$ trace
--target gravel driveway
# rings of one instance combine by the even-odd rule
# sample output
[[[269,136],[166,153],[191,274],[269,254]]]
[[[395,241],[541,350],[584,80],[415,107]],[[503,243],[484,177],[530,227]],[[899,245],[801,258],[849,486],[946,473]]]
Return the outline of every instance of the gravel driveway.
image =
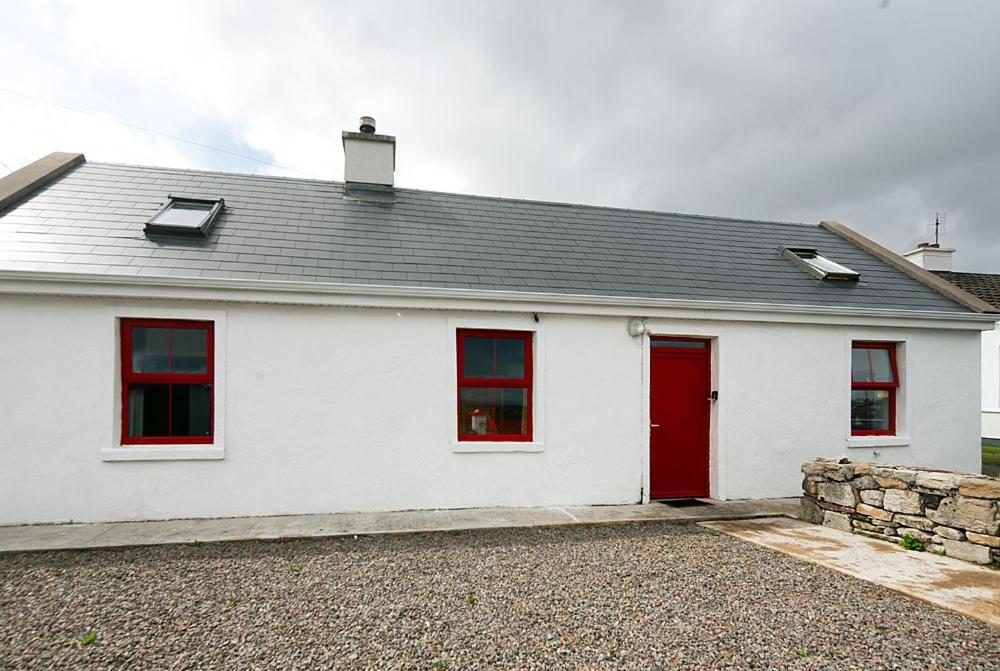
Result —
[[[257,542],[0,556],[0,668],[224,669],[235,668],[539,669],[543,668],[740,669],[997,669],[1000,662],[1000,630],[860,581],[694,526],[655,523],[590,527],[499,530],[279,542]]]

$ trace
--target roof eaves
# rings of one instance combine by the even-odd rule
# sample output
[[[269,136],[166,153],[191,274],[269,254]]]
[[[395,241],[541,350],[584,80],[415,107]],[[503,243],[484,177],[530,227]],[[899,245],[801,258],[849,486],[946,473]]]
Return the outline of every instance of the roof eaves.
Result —
[[[1000,313],[1000,309],[928,271],[916,265],[897,254],[838,222],[830,221],[821,221],[820,226],[853,243],[881,260],[954,301],[978,313],[993,314]]]
[[[516,304],[519,311],[530,303],[530,311],[538,311],[541,306],[563,307],[575,314],[590,314],[592,310],[612,310],[606,314],[634,315],[651,309],[712,310],[780,315],[800,315],[884,319],[905,319],[969,325],[996,321],[992,316],[973,312],[947,312],[890,308],[876,308],[722,300],[658,298],[616,295],[552,293],[541,291],[490,290],[398,285],[300,282],[292,280],[281,281],[247,278],[212,278],[189,276],[144,275],[140,276],[77,272],[61,272],[0,269],[0,294],[42,294],[51,293],[109,297],[135,296],[249,302],[302,304],[310,296],[353,297],[355,302],[338,304],[368,307],[400,306],[399,300],[427,300],[427,309],[441,309],[441,302],[455,301],[468,310],[471,302],[491,311],[499,304]]]

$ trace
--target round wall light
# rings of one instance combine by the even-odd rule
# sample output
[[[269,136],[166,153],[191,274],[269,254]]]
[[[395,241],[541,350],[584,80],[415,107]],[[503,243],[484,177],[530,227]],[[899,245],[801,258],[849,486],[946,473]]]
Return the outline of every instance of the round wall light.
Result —
[[[641,318],[631,318],[627,323],[627,331],[630,336],[635,337],[639,337],[645,335],[648,331],[645,319]]]

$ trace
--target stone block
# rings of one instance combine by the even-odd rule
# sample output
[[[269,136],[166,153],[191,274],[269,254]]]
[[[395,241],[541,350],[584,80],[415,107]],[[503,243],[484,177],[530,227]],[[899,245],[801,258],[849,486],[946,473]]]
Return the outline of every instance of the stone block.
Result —
[[[823,510],[819,508],[814,500],[809,497],[802,497],[800,500],[800,516],[802,520],[816,524],[822,524],[824,515]]]
[[[995,500],[1000,500],[1000,479],[995,478],[977,477],[967,477],[960,481],[959,490],[959,494],[963,496]]]
[[[876,475],[873,477],[881,488],[888,489],[907,489],[907,483],[896,478]]]
[[[892,513],[888,511],[862,503],[861,503],[856,506],[856,510],[858,514],[864,515],[876,520],[887,522],[892,521],[893,517]]]
[[[932,531],[935,526],[933,522],[922,516],[917,516],[901,514],[895,514],[892,521],[896,522],[902,526],[915,528],[925,531]]]
[[[855,472],[855,476],[870,475],[870,464],[863,462],[854,464]]]
[[[955,527],[987,535],[996,535],[1000,525],[997,521],[994,502],[980,499],[958,496],[943,498],[937,510],[927,510],[927,516],[939,525]]]
[[[972,562],[983,564],[988,564],[991,560],[989,547],[965,542],[943,539],[943,546],[947,556]]]
[[[824,474],[826,469],[826,463],[819,461],[815,461],[811,462],[808,462],[802,465],[801,470],[806,476],[819,476]]]
[[[817,505],[824,510],[831,510],[835,512],[852,515],[855,511],[854,506],[848,507],[842,506],[824,501],[819,501],[817,498]]]
[[[849,532],[852,530],[851,521],[848,515],[831,511],[825,511],[822,524],[825,526],[843,531]]]
[[[906,527],[901,527],[896,530],[896,534],[901,537],[911,537],[916,538],[926,543],[931,541],[932,535],[924,531],[917,529]]]
[[[854,469],[852,465],[838,465],[828,466],[824,474],[828,479],[842,482],[851,480],[854,476]]]
[[[932,531],[940,537],[958,541],[965,540],[965,534],[959,530],[944,526],[935,526]]]
[[[959,481],[963,478],[962,474],[942,472],[920,472],[916,474],[915,485],[916,487],[946,494],[950,494],[955,492],[959,485]]]
[[[880,490],[861,490],[859,493],[862,501],[868,505],[877,506],[882,506],[885,493]]]
[[[869,475],[865,475],[860,477],[855,477],[851,482],[852,486],[860,490],[873,490],[878,488],[878,485],[874,478]]]
[[[871,524],[861,520],[855,519],[852,523],[855,529],[883,536],[890,536],[895,533],[892,528]]]
[[[871,466],[871,474],[877,478],[880,476],[884,478],[893,479],[903,482],[906,485],[913,485],[916,481],[917,471],[894,466]]]
[[[817,484],[817,498],[821,501],[829,502],[844,507],[852,508],[857,504],[853,488],[847,482],[825,482]]]
[[[1000,548],[1000,537],[996,536],[980,534],[970,531],[966,533],[968,541],[976,544],[988,546],[994,548]]]
[[[921,505],[920,494],[912,491],[896,489],[891,489],[885,492],[883,503],[884,508],[891,511],[909,514],[917,514],[921,513]]]

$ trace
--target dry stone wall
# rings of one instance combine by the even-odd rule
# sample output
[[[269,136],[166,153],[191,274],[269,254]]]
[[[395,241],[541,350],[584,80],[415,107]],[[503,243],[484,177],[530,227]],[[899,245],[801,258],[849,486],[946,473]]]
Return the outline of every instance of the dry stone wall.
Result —
[[[922,541],[929,550],[960,559],[984,564],[1000,563],[1000,479],[985,476],[919,468],[820,458],[802,465],[804,495],[801,501],[803,519],[830,527],[897,542],[909,537]]]

